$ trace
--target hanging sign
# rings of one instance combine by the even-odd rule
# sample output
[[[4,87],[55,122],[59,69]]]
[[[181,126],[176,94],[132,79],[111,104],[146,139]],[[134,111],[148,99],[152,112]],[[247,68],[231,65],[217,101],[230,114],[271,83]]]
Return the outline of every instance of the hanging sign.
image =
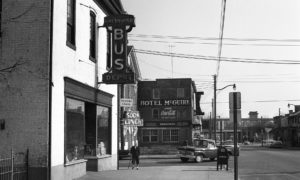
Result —
[[[135,25],[134,20],[134,16],[126,14],[121,14],[123,15],[108,16],[104,18],[104,25],[107,29],[108,32],[112,34],[112,47],[111,51],[112,57],[112,67],[111,72],[103,73],[103,82],[107,84],[124,84],[135,83],[135,77],[134,72],[132,72],[128,66],[127,61],[127,33],[130,32]]]
[[[139,111],[127,111],[125,114],[125,118],[123,120],[123,125],[126,126],[143,126],[144,124],[143,119],[140,119],[140,116]]]

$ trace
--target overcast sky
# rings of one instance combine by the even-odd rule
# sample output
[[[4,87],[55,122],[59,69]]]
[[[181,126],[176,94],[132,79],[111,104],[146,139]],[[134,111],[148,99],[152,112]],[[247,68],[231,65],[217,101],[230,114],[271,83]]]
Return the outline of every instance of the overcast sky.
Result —
[[[136,26],[129,34],[129,44],[135,46],[136,52],[143,79],[170,78],[191,78],[195,81],[198,91],[204,91],[204,96],[201,100],[201,107],[207,116],[211,111],[211,103],[213,96],[213,75],[218,73],[217,89],[235,83],[238,91],[242,93],[242,117],[248,117],[249,111],[258,111],[259,116],[272,117],[279,114],[279,107],[282,115],[286,113],[293,107],[287,108],[287,103],[300,104],[300,0],[227,0],[226,5],[223,35],[223,43],[220,64],[218,59],[219,42],[222,6],[222,0],[122,0],[123,5],[128,14],[134,15],[136,19]],[[229,87],[217,93],[217,115],[223,117],[229,117],[228,94],[233,89]],[[173,52],[173,58],[169,54]]]

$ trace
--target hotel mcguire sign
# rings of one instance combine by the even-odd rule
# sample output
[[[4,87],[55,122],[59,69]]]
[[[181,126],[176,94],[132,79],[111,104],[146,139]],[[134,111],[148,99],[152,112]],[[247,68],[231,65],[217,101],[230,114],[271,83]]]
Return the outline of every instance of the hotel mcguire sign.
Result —
[[[104,17],[104,27],[106,27],[107,31],[112,34],[112,46],[111,50],[112,58],[112,68],[109,72],[102,74],[102,79],[103,83],[110,84],[126,84],[135,83],[135,75],[133,71],[128,67],[127,60],[127,33],[131,31],[134,26],[135,28],[134,16],[126,14],[121,14],[123,15],[110,16]]]
[[[140,100],[139,103],[140,106],[190,106],[191,104],[190,100],[186,99],[174,100],[164,100],[161,99],[157,100]]]

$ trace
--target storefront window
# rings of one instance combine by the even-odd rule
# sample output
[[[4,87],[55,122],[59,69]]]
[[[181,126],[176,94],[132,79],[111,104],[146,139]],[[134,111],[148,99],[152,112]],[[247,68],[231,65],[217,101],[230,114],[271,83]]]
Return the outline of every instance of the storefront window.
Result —
[[[167,130],[163,130],[163,142],[178,142],[178,136],[179,132],[178,129],[165,129]]]
[[[147,143],[152,142],[158,142],[158,130],[145,129],[144,131],[143,129],[143,142],[149,142]]]
[[[96,155],[98,156],[102,156],[107,154],[111,154],[111,131],[110,116],[110,112],[109,108],[101,106],[97,106],[97,117],[98,129],[98,133]]]
[[[66,129],[65,134],[65,158],[66,163],[81,159],[83,159],[84,152],[85,138],[85,115],[84,117],[85,109],[84,102],[68,98],[66,98],[66,118],[65,125]]]

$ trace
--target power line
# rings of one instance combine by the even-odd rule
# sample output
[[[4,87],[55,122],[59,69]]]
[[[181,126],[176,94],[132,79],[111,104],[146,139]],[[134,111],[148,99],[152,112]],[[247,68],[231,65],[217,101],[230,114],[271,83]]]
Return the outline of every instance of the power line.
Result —
[[[259,59],[241,58],[233,58],[223,57],[222,56],[221,61],[234,62],[249,63],[268,64],[272,64],[299,65],[300,63],[300,61],[298,60],[279,60],[263,59]],[[135,52],[138,53],[154,55],[167,56],[171,56],[179,58],[194,59],[204,60],[211,61],[218,61],[217,57],[210,56],[192,55],[186,54],[172,53],[172,54],[165,52],[157,51],[143,50],[139,49],[135,49]]]
[[[242,101],[242,103],[264,103],[279,102],[296,102],[300,101],[300,99],[295,99],[291,100],[265,100],[251,101]],[[227,101],[225,102],[216,102],[220,104],[226,103],[230,103]],[[211,104],[211,102],[202,102],[204,103],[200,103],[203,104]]]
[[[151,38],[166,39],[179,39],[198,40],[213,41],[220,40],[219,38],[213,37],[193,37],[177,36],[173,36],[155,35],[137,34],[129,34],[129,37],[147,38]],[[223,40],[230,41],[251,41],[253,42],[258,41],[262,41],[279,42],[300,42],[300,39],[280,39],[262,38],[237,38],[227,37],[229,38],[223,37]]]
[[[195,44],[212,45],[216,45],[219,43],[203,42],[197,42],[179,41],[172,41],[154,40],[145,40],[129,39],[129,41],[143,42],[152,43],[164,43],[171,44],[169,43],[178,44]],[[234,46],[273,46],[278,47],[276,46],[299,47],[300,45],[298,44],[250,44],[232,43],[223,43],[223,45]]]
[[[216,72],[216,79],[218,79],[220,66],[221,60],[222,49],[223,39],[224,28],[225,20],[225,16],[226,4],[226,0],[222,0],[222,7],[221,14],[220,29],[219,36],[218,53],[217,69]]]

